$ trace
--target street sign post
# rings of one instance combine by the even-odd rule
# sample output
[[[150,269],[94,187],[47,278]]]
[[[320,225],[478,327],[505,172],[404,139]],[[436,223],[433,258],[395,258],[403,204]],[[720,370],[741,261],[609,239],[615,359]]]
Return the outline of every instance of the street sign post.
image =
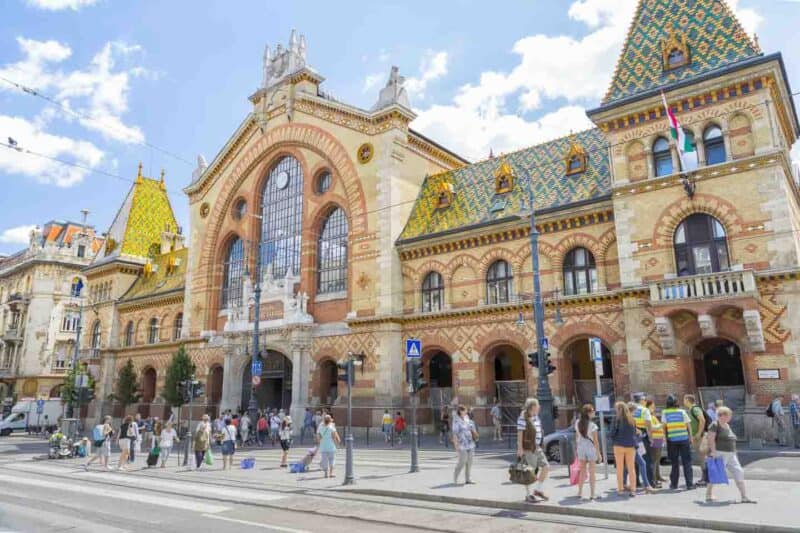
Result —
[[[262,374],[263,368],[263,363],[261,360],[257,359],[252,362],[251,368],[252,372],[251,372],[253,376],[259,376]]]
[[[603,374],[602,343],[601,339],[596,337],[592,337],[588,339],[590,356],[594,363],[595,367],[596,395],[598,399],[602,397],[602,390],[600,378]],[[598,412],[600,421],[601,442],[604,464],[604,471],[605,479],[609,479],[609,472],[607,446],[604,418],[605,418],[605,413],[596,408]]]
[[[547,337],[543,337],[541,341],[541,346],[544,351],[548,351],[549,349],[549,341]]]
[[[253,375],[252,378],[252,385],[257,387],[258,386],[259,386],[261,382],[261,379],[260,375]]]
[[[421,358],[422,347],[420,339],[406,339],[406,356],[408,359]]]
[[[43,399],[39,399],[36,403],[36,412],[37,414],[41,414],[44,412],[44,408],[45,402]]]

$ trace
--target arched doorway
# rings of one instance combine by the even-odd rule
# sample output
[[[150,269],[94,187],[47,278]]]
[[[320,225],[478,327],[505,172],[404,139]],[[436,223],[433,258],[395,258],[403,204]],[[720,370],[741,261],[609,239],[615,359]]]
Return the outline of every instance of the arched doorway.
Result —
[[[695,376],[695,382],[699,395],[698,400],[703,407],[718,400],[722,400],[724,404],[734,411],[734,416],[731,422],[732,429],[738,435],[744,435],[744,414],[746,393],[745,382],[745,375],[742,363],[740,349],[737,344],[726,339],[719,338],[703,339],[695,347],[693,353]]]
[[[593,399],[596,392],[596,366],[590,355],[589,337],[575,340],[567,345],[562,352],[563,367],[561,375],[563,392],[568,405],[578,408],[585,403],[593,403]],[[610,348],[601,343],[602,362],[601,389],[603,393],[611,395],[612,403],[614,399],[613,374],[613,368]]]
[[[525,357],[521,351],[511,345],[501,345],[492,349],[487,355],[487,360],[493,380],[492,386],[489,390],[487,401],[493,403],[496,399],[500,404],[504,426],[513,424],[528,394],[528,390],[525,372]]]
[[[336,363],[332,360],[326,359],[319,365],[319,396],[321,404],[330,406],[333,405],[338,397],[338,369]]]
[[[55,386],[50,390],[49,394],[49,398],[52,399],[60,399],[61,397],[61,392],[64,384],[60,384]]]
[[[150,367],[143,372],[142,383],[142,390],[141,403],[151,403],[155,397],[157,374],[154,368]]]
[[[221,400],[223,384],[223,367],[219,365],[215,365],[209,373],[207,391],[206,392],[209,404],[213,405],[217,405]]]
[[[263,356],[263,362],[260,382],[256,389],[256,398],[259,409],[267,408],[274,409],[284,409],[287,413],[291,407],[292,384],[292,361],[281,353],[273,350],[268,350]],[[242,407],[246,409],[249,403],[252,385],[251,366],[248,360],[243,373],[242,394]]]
[[[452,388],[452,361],[449,355],[440,351],[433,355],[429,361],[429,383],[431,388]]]

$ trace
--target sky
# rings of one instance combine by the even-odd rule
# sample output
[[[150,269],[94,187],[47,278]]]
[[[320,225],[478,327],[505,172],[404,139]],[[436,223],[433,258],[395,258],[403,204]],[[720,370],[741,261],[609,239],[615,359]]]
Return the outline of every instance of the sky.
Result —
[[[0,28],[0,77],[35,90],[40,96],[28,94],[0,78],[0,143],[12,137],[20,148],[40,155],[0,147],[0,255],[25,248],[31,227],[52,220],[81,220],[80,209],[89,209],[89,223],[106,232],[135,177],[140,161],[147,176],[157,177],[164,168],[168,190],[180,224],[187,228],[189,204],[181,189],[188,184],[199,153],[210,162],[252,108],[247,98],[261,82],[261,59],[265,45],[286,44],[293,27],[307,36],[309,64],[327,79],[321,88],[341,101],[364,108],[373,106],[393,64],[399,66],[418,117],[411,126],[470,160],[531,145],[591,126],[583,111],[597,106],[608,86],[637,0],[539,0],[449,1],[385,0],[378,2],[332,1],[92,0],[4,0]],[[727,0],[748,32],[757,34],[764,52],[782,51],[793,91],[800,89],[800,54],[792,39],[800,26],[800,0]],[[792,153],[800,160],[800,142]]]

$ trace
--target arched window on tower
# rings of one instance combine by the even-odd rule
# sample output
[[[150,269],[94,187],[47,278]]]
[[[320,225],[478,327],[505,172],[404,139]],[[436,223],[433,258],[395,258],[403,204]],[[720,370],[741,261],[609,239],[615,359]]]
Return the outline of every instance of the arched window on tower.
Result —
[[[721,130],[717,125],[712,125],[705,129],[703,136],[703,140],[706,162],[707,165],[711,165],[726,162],[726,154],[723,135]]]
[[[423,280],[422,289],[422,311],[427,312],[440,311],[443,305],[444,285],[442,276],[438,272],[430,271]]]
[[[158,319],[154,317],[150,319],[149,323],[148,334],[148,344],[156,344],[159,340],[159,334]]]
[[[92,349],[99,349],[101,341],[101,325],[100,321],[96,321],[94,324],[92,329],[91,344]]]
[[[597,289],[597,274],[594,256],[589,250],[579,247],[571,250],[565,257],[563,265],[564,289],[564,294],[568,295],[585,294],[593,292]]]
[[[181,334],[183,323],[183,313],[178,313],[175,318],[173,330],[173,340],[180,340]]]
[[[243,241],[237,237],[229,244],[224,265],[224,274],[222,287],[221,308],[226,309],[240,306],[242,302],[242,278],[244,270],[244,248]]]
[[[676,259],[677,275],[683,276],[724,271],[729,269],[729,260],[725,230],[721,223],[714,217],[700,213],[696,213],[683,220],[677,227],[674,237],[674,247]]]
[[[125,330],[124,341],[124,346],[127,347],[133,346],[134,342],[134,325],[133,321],[129,321],[126,326]]]
[[[510,267],[506,261],[502,260],[498,260],[491,265],[487,272],[487,304],[509,303],[512,292],[513,275]]]
[[[345,291],[347,287],[348,239],[348,222],[344,211],[337,206],[328,215],[323,223],[318,242],[318,294],[327,294]]]
[[[261,215],[262,219],[260,246],[262,268],[266,269],[274,279],[283,279],[288,272],[292,275],[298,275],[300,270],[300,257],[302,222],[303,190],[304,177],[300,163],[293,157],[285,156],[270,171],[262,193]]]
[[[663,137],[658,137],[653,144],[653,155],[654,171],[656,177],[668,175],[673,173],[672,155],[671,154],[670,145],[667,139]]]

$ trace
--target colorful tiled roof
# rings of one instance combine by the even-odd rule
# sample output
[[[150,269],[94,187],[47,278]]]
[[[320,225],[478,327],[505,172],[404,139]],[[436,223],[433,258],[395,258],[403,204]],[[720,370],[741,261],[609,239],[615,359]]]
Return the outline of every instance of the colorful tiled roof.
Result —
[[[156,255],[160,252],[161,234],[165,231],[176,232],[178,227],[167,193],[162,176],[161,181],[142,177],[140,164],[139,174],[124,201],[108,232],[108,238],[98,257],[98,261],[110,256],[121,256],[136,257],[142,259]]]
[[[661,87],[721,68],[739,61],[761,55],[760,49],[749,37],[724,0],[640,0],[610,86],[602,103],[609,104],[644,91]],[[688,65],[664,71],[662,56],[662,45],[675,30],[686,36],[691,61]]]
[[[422,186],[408,221],[399,238],[402,241],[499,220],[522,212],[528,204],[528,190],[533,183],[536,210],[559,207],[602,197],[611,193],[611,181],[606,141],[599,129],[592,129],[575,134],[426,178]],[[587,156],[586,169],[582,172],[567,176],[565,159],[573,142],[582,148]],[[504,162],[510,166],[515,178],[512,192],[496,195],[495,172]],[[438,207],[438,197],[442,181],[450,183],[454,192],[451,206],[442,208]]]
[[[184,288],[188,253],[188,248],[183,248],[176,251],[158,255],[150,260],[150,268],[145,268],[122,298],[121,302],[128,301],[144,297],[155,296]]]

